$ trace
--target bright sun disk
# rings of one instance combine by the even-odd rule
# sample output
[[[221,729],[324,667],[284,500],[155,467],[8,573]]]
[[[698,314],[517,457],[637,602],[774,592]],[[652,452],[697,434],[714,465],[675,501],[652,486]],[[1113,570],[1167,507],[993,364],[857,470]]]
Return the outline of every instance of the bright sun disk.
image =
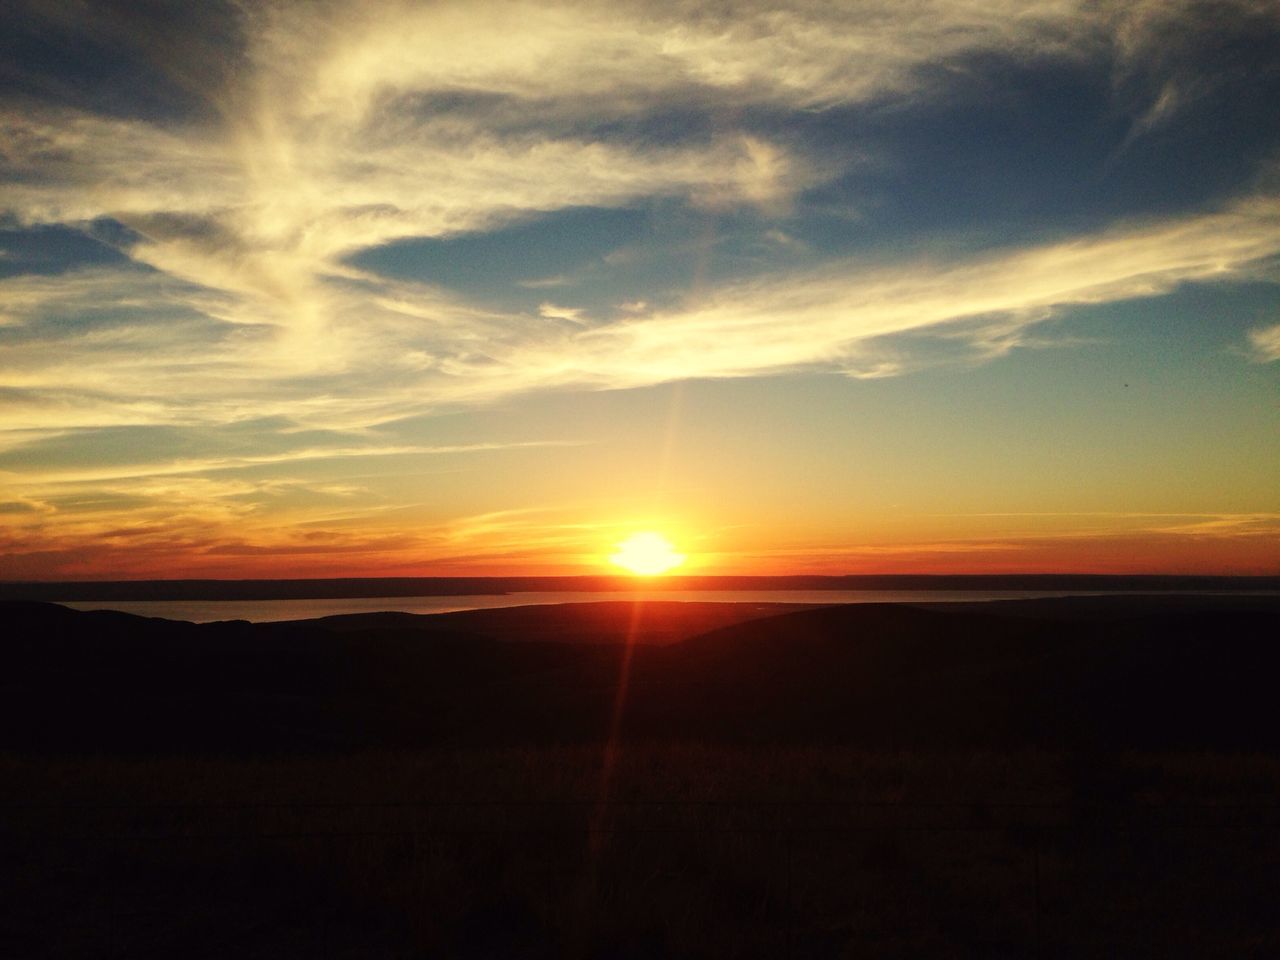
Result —
[[[635,533],[617,545],[617,552],[610,557],[611,562],[639,576],[654,576],[662,574],[683,563],[686,558],[684,554],[678,553],[671,542],[662,534],[650,531]]]

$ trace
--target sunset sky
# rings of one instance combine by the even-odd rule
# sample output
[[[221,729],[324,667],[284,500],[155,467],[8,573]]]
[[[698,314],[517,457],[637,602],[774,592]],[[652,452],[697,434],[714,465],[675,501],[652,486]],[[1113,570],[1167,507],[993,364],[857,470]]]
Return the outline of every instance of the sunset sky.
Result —
[[[636,530],[665,533],[693,573],[1095,572],[1280,573],[1280,1],[889,0],[840,3],[18,3],[0,12],[0,579],[593,573]]]

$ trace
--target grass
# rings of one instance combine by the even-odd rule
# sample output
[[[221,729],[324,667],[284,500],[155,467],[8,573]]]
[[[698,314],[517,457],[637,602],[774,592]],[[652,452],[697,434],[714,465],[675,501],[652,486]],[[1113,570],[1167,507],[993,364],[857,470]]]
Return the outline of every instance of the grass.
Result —
[[[0,758],[0,797],[6,808],[0,928],[5,957],[479,957],[818,956],[831,957],[1266,956],[1280,954],[1269,890],[1280,855],[1280,759],[1265,755],[1130,753],[1106,759],[1040,752],[894,753],[831,747],[746,747],[648,742],[623,746],[605,807],[599,806],[601,757],[589,747],[435,749],[255,759],[206,757]]]

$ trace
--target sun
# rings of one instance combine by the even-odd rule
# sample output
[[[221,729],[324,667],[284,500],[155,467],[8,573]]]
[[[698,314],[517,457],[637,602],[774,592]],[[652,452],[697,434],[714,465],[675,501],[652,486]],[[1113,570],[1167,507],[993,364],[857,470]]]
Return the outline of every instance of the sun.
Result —
[[[649,531],[634,533],[617,545],[617,552],[610,557],[611,562],[638,576],[655,576],[663,574],[683,563],[686,558],[684,554],[678,553],[672,543],[660,533]]]

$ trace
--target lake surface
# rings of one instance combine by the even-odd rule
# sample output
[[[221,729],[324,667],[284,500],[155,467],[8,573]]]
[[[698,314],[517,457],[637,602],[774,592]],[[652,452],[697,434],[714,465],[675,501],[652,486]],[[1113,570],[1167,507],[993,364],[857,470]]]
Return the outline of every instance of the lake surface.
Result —
[[[650,590],[603,592],[513,592],[501,594],[456,596],[262,600],[63,601],[62,605],[79,610],[115,610],[143,616],[198,622],[237,620],[264,622],[308,619],[335,615],[392,611],[416,614],[434,614],[475,609],[584,602],[648,600],[661,601],[807,604],[973,602],[1077,596],[1101,596],[1134,593],[1149,595],[1156,591],[1076,591],[813,590],[706,591]]]

